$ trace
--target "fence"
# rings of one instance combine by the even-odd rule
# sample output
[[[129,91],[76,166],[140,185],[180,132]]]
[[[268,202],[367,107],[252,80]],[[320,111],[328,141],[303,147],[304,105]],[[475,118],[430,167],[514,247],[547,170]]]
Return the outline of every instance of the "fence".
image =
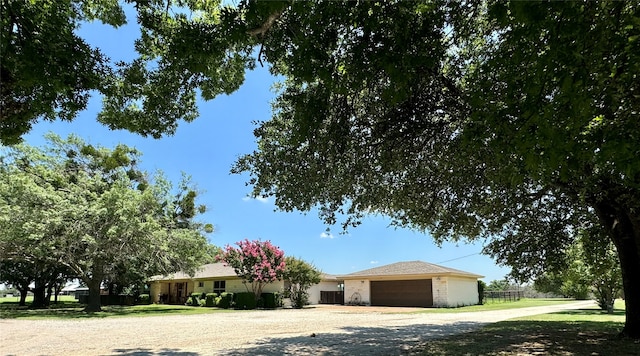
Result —
[[[510,302],[517,301],[524,297],[524,291],[518,290],[513,291],[484,291],[484,302],[487,303],[506,302]]]
[[[343,292],[341,291],[320,291],[321,295],[320,304],[344,304],[344,299]]]

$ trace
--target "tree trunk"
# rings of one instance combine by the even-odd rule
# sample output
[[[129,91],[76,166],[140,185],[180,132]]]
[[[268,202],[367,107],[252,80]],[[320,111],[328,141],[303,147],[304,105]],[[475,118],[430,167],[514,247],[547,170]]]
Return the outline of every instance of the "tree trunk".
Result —
[[[18,292],[19,290],[20,294],[19,306],[25,306],[26,304],[26,298],[28,294],[29,288],[28,286],[24,287],[18,287]]]
[[[89,290],[88,303],[84,310],[84,311],[89,312],[97,312],[101,311],[101,300],[100,291],[101,283],[102,279],[98,279],[97,281],[93,280],[89,280],[85,281]]]
[[[49,283],[46,291],[45,302],[48,307],[50,304],[52,294],[53,290],[53,286],[54,286],[56,282],[54,281],[50,282]]]
[[[34,297],[33,301],[30,307],[34,309],[39,309],[44,308],[47,306],[45,294],[46,292],[46,285],[44,285],[40,282],[36,280],[35,285],[35,286],[32,290]]]
[[[54,285],[54,304],[58,304],[58,297],[61,290],[62,285],[56,282]]]
[[[618,204],[607,201],[601,201],[595,204],[596,211],[615,245],[617,250],[620,262],[622,275],[626,309],[626,315],[625,326],[621,332],[621,336],[640,339],[640,217],[633,214],[631,209],[625,209]]]

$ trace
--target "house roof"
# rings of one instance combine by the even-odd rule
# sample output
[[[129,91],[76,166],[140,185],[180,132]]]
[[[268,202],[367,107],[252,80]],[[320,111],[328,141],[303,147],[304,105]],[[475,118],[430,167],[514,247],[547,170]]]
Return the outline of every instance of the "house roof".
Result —
[[[75,291],[79,288],[81,288],[80,285],[76,284],[70,284],[61,289],[62,292],[70,292]]]
[[[195,275],[191,276],[186,273],[182,272],[177,272],[169,275],[159,276],[154,276],[149,279],[153,281],[172,280],[196,279],[219,278],[238,278],[233,268],[222,263],[213,263],[204,265],[196,271]]]
[[[407,262],[400,262],[377,267],[340,276],[340,275],[321,274],[321,279],[326,281],[361,278],[400,276],[433,275],[451,275],[478,278],[482,278],[484,276],[464,271],[450,268],[422,261],[411,261]],[[151,277],[150,281],[184,280],[222,278],[239,278],[236,274],[233,268],[228,266],[223,263],[213,263],[211,264],[206,264],[196,271],[195,275],[191,276],[183,272],[178,272],[168,275]]]
[[[336,275],[331,274],[321,273],[321,280],[326,281],[332,281],[339,280],[338,276]]]
[[[464,271],[438,265],[422,261],[410,261],[406,262],[399,262],[369,269],[356,272],[341,276],[338,278],[351,279],[367,277],[395,276],[410,275],[451,275],[480,278],[483,278],[484,276]]]

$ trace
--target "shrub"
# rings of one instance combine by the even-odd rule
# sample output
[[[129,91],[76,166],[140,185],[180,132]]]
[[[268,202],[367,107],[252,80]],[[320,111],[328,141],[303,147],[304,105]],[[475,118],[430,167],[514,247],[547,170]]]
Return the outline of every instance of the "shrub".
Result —
[[[206,305],[206,300],[204,299],[199,299],[199,301],[197,302],[199,302],[198,306],[203,307]]]
[[[261,298],[261,305],[263,308],[270,309],[274,309],[280,306],[280,297],[279,293],[275,292],[277,293],[262,293]]]
[[[201,293],[192,293],[189,299],[191,300],[191,304],[188,305],[199,306],[199,302],[200,296]]]
[[[202,292],[199,297],[200,300],[205,300],[206,298],[207,293],[206,292]]]
[[[486,287],[486,283],[483,281],[479,280],[477,281],[478,297],[478,303],[479,305],[483,305],[484,303],[484,291]]]
[[[140,294],[138,297],[137,303],[136,304],[142,305],[146,305],[151,304],[151,299],[149,294]]]
[[[291,296],[290,298],[294,308],[300,309],[309,304],[309,296],[306,290],[298,289],[294,290],[296,291],[292,291]]]
[[[216,303],[218,307],[226,309],[230,308],[233,304],[234,297],[234,293],[226,292],[221,294],[219,298],[220,298],[219,302]]]
[[[254,293],[250,292],[244,292],[242,293],[235,293],[234,298],[235,308],[240,309],[249,310],[256,309],[257,305],[257,301]]]
[[[100,297],[101,301],[101,305],[135,305],[136,299],[133,295],[127,295],[121,294],[123,295],[101,295]]]
[[[216,293],[207,293],[205,297],[205,306],[208,307],[212,307],[216,306],[216,301],[215,301],[218,296],[218,294]]]

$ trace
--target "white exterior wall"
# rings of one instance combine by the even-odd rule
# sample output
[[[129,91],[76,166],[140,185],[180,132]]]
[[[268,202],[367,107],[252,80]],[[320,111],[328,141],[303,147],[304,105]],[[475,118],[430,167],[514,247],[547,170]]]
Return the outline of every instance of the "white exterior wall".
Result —
[[[213,291],[213,281],[194,281],[194,292],[199,293],[212,293]],[[199,283],[203,283],[203,287],[199,287]]]
[[[477,279],[464,278],[460,277],[450,277],[448,280],[448,307],[454,307],[478,304],[479,299],[478,298]]]
[[[187,290],[187,296],[194,292],[197,293],[213,293],[214,280],[200,280],[195,281],[191,280],[192,281],[184,281],[188,283]],[[175,280],[170,282],[153,282],[150,287],[152,302],[156,303],[159,302],[159,295],[164,294],[169,294],[169,284],[176,284]],[[238,293],[250,291],[250,284],[248,291],[240,279],[231,279],[229,280],[225,280],[225,291],[227,292]],[[284,282],[280,281],[275,281],[277,282],[267,284],[263,288],[264,293],[282,292],[284,287]],[[201,282],[203,283],[203,287],[198,287]],[[216,279],[217,282],[225,279]]]
[[[265,293],[273,293],[277,292],[278,293],[282,293],[284,290],[284,282],[282,281],[275,281],[277,282],[270,283],[264,286],[263,291]]]
[[[341,291],[340,286],[338,281],[322,281],[317,284],[310,287],[308,291],[309,297],[309,304],[319,304],[321,297],[321,291]]]
[[[247,292],[251,292],[251,286],[248,282],[246,286],[242,282],[242,280],[226,280],[225,288],[226,292],[238,293]],[[284,288],[284,281],[277,281],[272,283],[266,284],[263,288],[263,293],[267,293],[282,292]]]
[[[159,303],[160,299],[161,289],[161,284],[158,282],[152,282],[150,286],[150,298],[152,303]]]
[[[355,297],[356,293],[360,294],[362,304],[370,305],[371,301],[370,294],[370,284],[369,280],[361,280],[344,280],[344,298],[345,304],[351,303]]]
[[[437,277],[432,279],[433,307],[445,307],[449,306],[448,299],[449,292],[448,288],[447,277]]]

